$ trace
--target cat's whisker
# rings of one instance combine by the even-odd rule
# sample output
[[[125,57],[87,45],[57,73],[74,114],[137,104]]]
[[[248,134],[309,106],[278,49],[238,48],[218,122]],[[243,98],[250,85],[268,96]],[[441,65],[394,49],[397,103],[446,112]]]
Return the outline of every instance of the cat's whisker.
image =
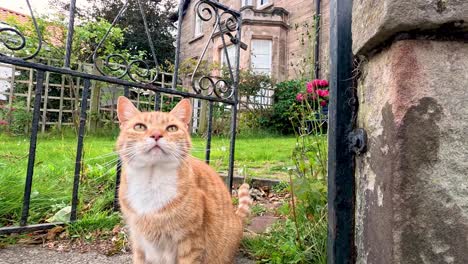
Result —
[[[205,149],[207,148],[201,147],[195,147],[193,146],[190,148],[195,149]]]
[[[122,165],[123,161],[121,159],[117,159],[114,165],[112,167],[112,163],[111,166],[100,176],[103,177],[107,175],[112,172],[115,167],[116,169],[116,165],[120,162]],[[127,157],[126,157],[129,163],[134,158],[137,156],[137,153],[134,153],[132,154]],[[106,168],[105,166],[104,168]]]
[[[84,160],[89,161],[99,159],[103,159],[109,157],[109,156],[118,155],[118,152],[110,152],[112,153],[108,153],[101,155],[91,158],[87,158]]]
[[[132,150],[128,151],[124,151],[126,152],[120,154],[117,158],[111,160],[103,164],[100,165],[106,168],[110,166],[114,166],[118,164],[118,162],[122,160],[123,159],[128,159],[129,155],[130,156],[138,154],[134,151],[130,151]]]
[[[84,160],[89,161],[99,159],[103,159],[108,157],[111,156],[115,155],[119,155],[119,151],[117,150],[115,151],[114,151],[107,153],[94,157],[91,158],[87,158]],[[137,149],[140,147],[138,146],[132,146],[132,147],[124,149],[124,150],[128,150]]]
[[[110,161],[100,165],[103,166],[101,167],[106,168],[111,167],[117,165],[120,160],[121,159],[117,159]]]

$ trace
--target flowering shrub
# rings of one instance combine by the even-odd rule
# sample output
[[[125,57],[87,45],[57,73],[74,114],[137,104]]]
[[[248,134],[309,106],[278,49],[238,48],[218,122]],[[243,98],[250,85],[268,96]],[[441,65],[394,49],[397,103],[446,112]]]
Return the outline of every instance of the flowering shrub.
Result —
[[[289,217],[283,222],[279,222],[273,226],[271,231],[268,235],[244,241],[244,246],[252,250],[257,258],[261,259],[263,263],[327,263],[326,255],[327,229],[327,141],[323,125],[326,119],[326,109],[329,99],[328,84],[327,80],[314,80],[308,83],[301,80],[280,83],[281,95],[288,95],[288,97],[280,101],[275,101],[275,105],[285,104],[282,113],[287,114],[296,135],[296,143],[293,150],[292,157],[294,167],[289,170],[289,189],[292,199],[289,203],[283,205],[278,212]]]
[[[327,80],[316,79],[304,84],[300,92],[296,94],[296,111],[291,113],[291,120],[296,133],[297,143],[293,153],[293,160],[295,164],[297,174],[302,177],[321,178],[323,179],[326,175],[326,162],[327,158],[326,151],[326,142],[324,135],[326,131],[329,97],[329,92],[328,88],[329,84]]]
[[[328,106],[329,92],[328,88],[329,84],[327,80],[316,79],[307,83],[305,92],[301,92],[296,95],[296,101],[301,102],[307,101],[310,105],[310,106],[316,108],[319,104],[322,108]]]

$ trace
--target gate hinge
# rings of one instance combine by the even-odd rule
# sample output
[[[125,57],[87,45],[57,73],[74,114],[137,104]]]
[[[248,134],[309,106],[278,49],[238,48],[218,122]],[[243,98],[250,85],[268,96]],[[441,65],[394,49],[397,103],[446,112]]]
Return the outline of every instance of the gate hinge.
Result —
[[[357,155],[364,154],[367,150],[367,135],[366,131],[362,128],[355,128],[350,134],[350,146],[353,152]]]

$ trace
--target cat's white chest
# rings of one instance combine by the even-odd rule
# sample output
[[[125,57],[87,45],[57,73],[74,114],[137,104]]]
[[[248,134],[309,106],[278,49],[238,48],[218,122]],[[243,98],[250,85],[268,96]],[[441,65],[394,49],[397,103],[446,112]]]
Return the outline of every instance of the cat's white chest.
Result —
[[[126,169],[127,185],[127,200],[134,211],[138,214],[144,214],[158,211],[164,207],[174,199],[177,195],[177,168],[174,166],[162,166],[158,167],[129,167]]]

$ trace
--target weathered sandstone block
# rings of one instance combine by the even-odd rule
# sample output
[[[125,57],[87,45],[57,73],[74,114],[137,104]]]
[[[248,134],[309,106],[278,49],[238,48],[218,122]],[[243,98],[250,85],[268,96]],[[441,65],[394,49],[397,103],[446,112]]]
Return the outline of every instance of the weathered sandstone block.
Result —
[[[449,41],[405,40],[393,43],[390,47],[375,55],[362,67],[362,73],[358,86],[358,94],[360,102],[358,126],[366,129],[369,137],[368,152],[356,159],[356,190],[357,194],[356,213],[356,229],[357,263],[391,264],[396,263],[468,263],[468,43]],[[416,20],[419,14],[407,15],[406,21]],[[393,1],[398,3],[419,1]],[[464,6],[468,1],[462,1]]]
[[[439,28],[450,28],[450,30],[468,30],[468,0],[357,0],[353,2],[353,23],[352,27],[353,39],[353,51],[355,54],[364,53],[381,44],[396,33],[416,30],[421,31]]]

